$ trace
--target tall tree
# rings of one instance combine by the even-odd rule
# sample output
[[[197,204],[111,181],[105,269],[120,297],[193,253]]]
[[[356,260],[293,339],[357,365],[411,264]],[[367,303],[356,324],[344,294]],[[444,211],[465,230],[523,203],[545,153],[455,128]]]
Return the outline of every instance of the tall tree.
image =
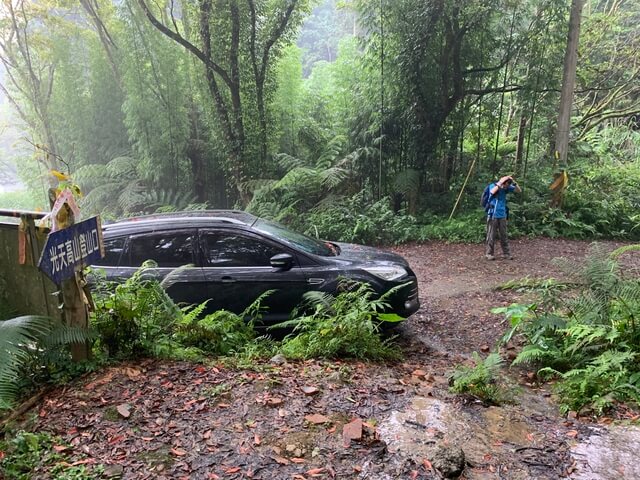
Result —
[[[576,78],[576,71],[580,29],[582,11],[584,4],[584,0],[573,0],[570,13],[566,52],[565,53],[561,94],[557,124],[557,128],[555,146],[555,156],[562,166],[566,165],[567,158],[571,125],[571,116]]]
[[[56,62],[47,46],[50,45],[50,39],[44,31],[42,24],[49,15],[47,4],[39,5],[32,5],[24,0],[3,0],[2,4],[3,20],[0,24],[0,59],[5,69],[7,82],[0,87],[30,130],[40,150],[45,155],[40,159],[48,169],[58,168],[58,159],[57,144],[54,133],[52,116],[50,110],[56,67]]]
[[[229,157],[229,168],[232,182],[244,204],[248,203],[249,195],[242,186],[252,171],[258,171],[257,165],[263,164],[267,153],[267,132],[265,86],[268,80],[267,76],[274,57],[299,24],[308,3],[304,0],[284,0],[272,2],[249,0],[242,11],[238,0],[224,0],[216,2],[209,0],[199,0],[193,13],[198,29],[198,35],[188,38],[175,13],[173,1],[169,9],[167,22],[160,20],[168,12],[153,10],[146,0],[138,0],[139,5],[153,26],[169,38],[181,45],[201,62],[204,69],[211,100],[215,106],[225,139]],[[247,136],[243,94],[250,98],[255,98],[259,127],[259,147],[260,157],[257,161],[247,155]],[[185,18],[188,4],[181,4]],[[246,71],[252,72],[250,81],[246,76]],[[248,51],[244,55],[242,49],[248,46]]]

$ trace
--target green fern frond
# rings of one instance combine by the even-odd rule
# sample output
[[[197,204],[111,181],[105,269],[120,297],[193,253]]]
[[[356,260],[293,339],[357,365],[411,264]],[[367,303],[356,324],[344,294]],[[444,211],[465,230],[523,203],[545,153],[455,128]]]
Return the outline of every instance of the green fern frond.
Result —
[[[0,402],[11,403],[14,399],[18,390],[17,383],[22,367],[31,357],[30,350],[34,349],[38,344],[51,335],[56,323],[52,318],[43,316],[22,316],[0,322]]]
[[[616,260],[622,255],[631,251],[640,251],[640,244],[633,244],[631,245],[627,245],[619,248],[610,253],[610,257],[615,260]]]
[[[320,176],[322,185],[326,188],[330,190],[334,189],[341,185],[344,181],[348,177],[350,173],[348,170],[338,167],[332,167],[327,169],[320,172]]]
[[[165,289],[169,287],[178,279],[179,279],[183,272],[188,269],[194,268],[194,264],[186,264],[172,270],[164,277],[160,283],[160,286]]]
[[[133,213],[136,213],[141,209],[137,208],[145,203],[144,198],[145,187],[137,180],[136,180],[125,183],[121,183],[119,186],[119,190],[116,201],[118,206],[125,215]]]
[[[339,135],[331,139],[315,162],[316,168],[323,170],[330,168],[339,156],[347,142],[346,137]]]
[[[321,199],[311,210],[313,212],[319,212],[334,209],[336,205],[340,205],[346,196],[333,193],[329,193]]]
[[[208,300],[197,305],[190,305],[181,309],[182,313],[182,318],[178,321],[182,325],[188,325],[196,321],[201,315],[205,310],[209,300]]]
[[[305,185],[310,185],[314,183],[319,183],[317,180],[317,173],[315,169],[307,167],[298,167],[291,170],[274,185],[275,188],[285,189],[288,187],[302,184]]]
[[[98,187],[110,176],[106,165],[102,164],[88,164],[77,169],[73,174],[73,179],[83,190],[88,192]]]
[[[264,292],[249,305],[239,316],[241,318],[249,319],[252,321],[258,321],[262,317],[262,313],[267,309],[263,304],[264,300],[276,291],[272,289]]]
[[[254,193],[263,189],[269,189],[276,184],[277,180],[273,179],[254,179],[240,184],[240,188],[244,191],[250,192],[254,192]]]
[[[70,345],[76,343],[84,343],[96,337],[94,333],[84,328],[71,326],[60,324],[55,324],[54,327],[46,337],[40,339],[39,345],[45,349],[58,346]]]
[[[139,162],[132,157],[126,156],[121,156],[113,159],[107,163],[107,170],[110,177],[126,180],[138,177],[137,167]]]
[[[302,168],[310,168],[309,163],[304,160],[285,153],[280,153],[273,156],[280,168],[287,172],[295,169]]]
[[[393,186],[395,191],[399,193],[406,194],[413,194],[417,192],[419,188],[420,184],[421,175],[417,170],[413,169],[407,169],[398,173],[395,177],[393,181]]]
[[[526,345],[513,361],[511,365],[532,364],[542,362],[542,360],[553,357],[557,352],[546,347],[546,348],[539,344]]]

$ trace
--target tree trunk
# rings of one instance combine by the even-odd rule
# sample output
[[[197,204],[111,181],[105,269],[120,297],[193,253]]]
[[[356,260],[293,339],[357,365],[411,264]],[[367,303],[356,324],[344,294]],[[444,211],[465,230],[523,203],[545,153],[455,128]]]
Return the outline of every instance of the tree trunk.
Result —
[[[515,171],[516,175],[520,176],[523,172],[524,168],[523,169],[524,148],[526,133],[527,122],[527,118],[526,114],[523,110],[520,115],[520,119],[518,128],[516,149],[515,162]]]
[[[569,22],[569,29],[565,54],[561,95],[555,143],[555,154],[554,165],[557,161],[561,166],[566,166],[570,132],[570,126],[571,114],[576,76],[577,56],[579,39],[581,16],[584,0],[573,0],[572,3]]]

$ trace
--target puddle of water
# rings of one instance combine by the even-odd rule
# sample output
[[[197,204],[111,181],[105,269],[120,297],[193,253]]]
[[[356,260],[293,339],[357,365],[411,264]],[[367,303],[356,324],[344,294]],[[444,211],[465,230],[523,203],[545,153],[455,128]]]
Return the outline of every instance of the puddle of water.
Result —
[[[379,424],[377,430],[382,440],[386,442],[390,452],[413,459],[418,465],[425,459],[432,459],[437,446],[443,442],[463,448],[467,462],[477,467],[465,470],[465,478],[472,480],[507,478],[511,480],[537,480],[541,478],[550,478],[551,470],[547,470],[544,477],[534,470],[530,471],[514,458],[517,447],[533,447],[532,452],[546,446],[537,442],[540,436],[533,426],[528,424],[526,415],[538,412],[543,415],[551,407],[545,402],[533,402],[534,396],[518,406],[492,407],[465,411],[433,398],[415,397],[405,410],[392,412],[389,418]],[[575,459],[577,468],[570,477],[574,480],[640,480],[640,427],[625,426],[593,427],[593,434],[584,441],[571,446],[571,455]],[[490,464],[508,465],[509,469],[502,477],[483,468]]]
[[[387,420],[378,425],[377,429],[381,439],[385,441],[390,451],[413,458],[419,464],[424,459],[430,459],[438,445],[443,442],[461,447],[468,462],[476,466],[486,465],[491,458],[498,454],[513,455],[508,451],[515,446],[526,446],[531,444],[532,432],[520,414],[507,407],[491,407],[476,411],[472,415],[436,399],[417,396],[406,410],[393,412]],[[496,478],[495,474],[474,469],[473,472],[466,471],[466,478],[473,479]],[[509,473],[509,478],[517,480],[530,478],[526,471],[516,471],[512,469]]]
[[[571,478],[578,480],[635,480],[640,479],[640,427],[611,426],[607,428],[593,428],[593,434],[586,440],[573,446],[570,452],[576,461],[577,471],[572,474]]]

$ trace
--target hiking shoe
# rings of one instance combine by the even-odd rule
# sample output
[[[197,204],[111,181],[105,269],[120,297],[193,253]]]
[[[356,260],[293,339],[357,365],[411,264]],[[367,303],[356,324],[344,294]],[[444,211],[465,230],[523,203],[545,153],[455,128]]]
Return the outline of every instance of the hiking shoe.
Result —
[[[491,261],[495,260],[495,256],[493,255],[488,254],[484,256],[486,257],[485,258],[490,261]]]
[[[504,259],[509,260],[514,260],[514,257],[512,255],[508,254],[506,254],[505,256],[504,254]]]

